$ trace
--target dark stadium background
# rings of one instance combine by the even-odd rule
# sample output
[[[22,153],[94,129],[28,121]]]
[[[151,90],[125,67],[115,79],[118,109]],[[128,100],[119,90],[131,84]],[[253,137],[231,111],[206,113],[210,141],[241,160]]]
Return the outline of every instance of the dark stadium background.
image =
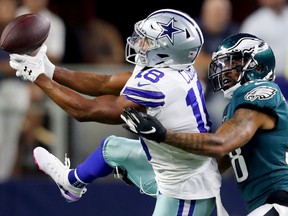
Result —
[[[129,187],[122,183],[109,183],[97,183],[89,185],[88,191],[81,200],[76,203],[66,203],[60,195],[58,188],[48,176],[40,180],[28,178],[16,179],[12,181],[6,182],[0,184],[0,216],[56,216],[60,215],[79,216],[93,215],[98,216],[151,216],[154,206],[154,199],[140,193],[136,187]],[[133,31],[133,26],[135,22],[144,18],[150,13],[157,9],[170,8],[179,9],[187,13],[193,17],[199,16],[200,10],[202,4],[202,0],[180,0],[176,1],[164,0],[125,1],[105,0],[101,1],[89,0],[50,0],[49,8],[63,19],[67,27],[68,33],[79,27],[92,18],[97,17],[108,21],[115,25],[121,32],[124,42]],[[242,216],[246,215],[245,207],[237,189],[232,175],[229,173],[224,176],[222,192],[224,205],[230,213],[230,216]],[[233,6],[233,20],[240,23],[249,14],[257,7],[255,0],[232,0]],[[69,48],[69,55],[76,57],[77,53],[73,52],[73,48]],[[68,46],[73,46],[73,36],[71,33],[71,37]]]
[[[180,0],[176,1],[166,0],[168,1],[160,0],[132,1],[131,2],[125,1],[117,1],[105,0],[103,1],[87,0],[78,1],[80,0],[50,0],[50,7],[52,10],[63,18],[67,25],[80,25],[89,19],[95,16],[108,21],[116,25],[121,32],[124,40],[132,33],[134,23],[146,17],[150,13],[157,9],[172,8],[181,10],[189,14],[190,16],[195,17],[199,16],[201,6],[203,1],[201,0]],[[233,7],[233,18],[236,22],[240,22],[258,6],[255,0],[231,0]]]

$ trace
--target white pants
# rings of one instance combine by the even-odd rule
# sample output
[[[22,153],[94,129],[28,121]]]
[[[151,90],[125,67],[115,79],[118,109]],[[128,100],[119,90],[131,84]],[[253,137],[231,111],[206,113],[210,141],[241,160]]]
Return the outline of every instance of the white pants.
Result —
[[[274,208],[279,214],[279,216],[288,216],[288,208],[287,206],[283,206],[278,204],[267,204],[263,205],[253,211],[249,214],[247,215],[250,216],[266,216],[264,215],[268,212],[274,207]],[[266,215],[269,216],[269,215],[270,214]]]
[[[140,190],[140,192],[153,197],[157,197],[156,205],[152,216],[163,216],[188,215],[199,216],[210,215],[216,203],[217,209],[217,216],[228,216],[228,215],[221,202],[220,195],[216,197],[216,202],[214,197],[206,199],[192,200],[182,200],[175,198],[169,197],[159,194],[154,172],[152,166],[148,161],[147,157],[139,140],[129,139],[112,135],[106,138],[103,148],[103,155],[106,162],[113,167],[119,167],[127,171],[128,179],[134,183]]]
[[[0,81],[0,181],[7,180],[11,175],[15,164],[17,153],[19,138],[23,121],[30,103],[30,93],[27,85],[22,81],[19,80],[7,79]]]

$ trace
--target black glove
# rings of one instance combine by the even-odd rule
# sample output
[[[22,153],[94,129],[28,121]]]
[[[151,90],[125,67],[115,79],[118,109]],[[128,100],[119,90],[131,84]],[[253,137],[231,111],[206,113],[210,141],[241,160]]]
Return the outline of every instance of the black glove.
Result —
[[[156,118],[148,114],[139,112],[136,110],[132,108],[126,108],[121,115],[121,118],[127,123],[123,125],[123,128],[127,129],[129,131],[138,135],[157,142],[162,142],[165,138],[167,130],[166,129]]]

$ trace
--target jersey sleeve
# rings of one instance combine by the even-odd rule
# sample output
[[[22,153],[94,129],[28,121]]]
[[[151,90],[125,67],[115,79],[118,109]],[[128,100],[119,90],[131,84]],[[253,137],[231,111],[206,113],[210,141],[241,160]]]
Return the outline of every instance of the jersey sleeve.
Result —
[[[128,100],[146,107],[151,107],[155,108],[156,107],[163,106],[165,103],[165,95],[159,86],[159,83],[156,82],[156,83],[151,80],[145,78],[145,76],[139,75],[144,73],[145,72],[141,71],[139,73],[135,75],[135,72],[133,75],[128,81],[123,89],[120,95],[124,95]]]
[[[255,81],[245,84],[239,88],[234,92],[233,98],[231,102],[234,106],[234,112],[239,108],[247,108],[272,111],[276,109],[283,100],[283,96],[279,88],[276,84],[272,82],[265,81],[259,80],[261,81]]]

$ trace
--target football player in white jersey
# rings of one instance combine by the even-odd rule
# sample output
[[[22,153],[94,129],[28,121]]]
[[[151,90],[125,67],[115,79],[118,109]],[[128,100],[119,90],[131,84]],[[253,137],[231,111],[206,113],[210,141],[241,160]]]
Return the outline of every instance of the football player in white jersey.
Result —
[[[41,88],[52,100],[73,117],[80,121],[93,121],[111,124],[122,124],[121,114],[124,108],[132,107],[156,117],[169,130],[186,133],[208,133],[211,125],[205,104],[202,88],[193,64],[198,55],[204,41],[201,31],[196,22],[185,13],[171,9],[162,9],[152,13],[146,18],[136,23],[134,27],[134,33],[127,39],[126,54],[127,61],[136,65],[133,73],[129,72],[119,73],[111,76],[97,73],[77,72],[52,65],[46,57],[46,48],[44,44],[36,56],[32,57],[25,55],[12,54],[10,60],[11,67],[17,70],[16,75],[33,82]],[[86,185],[98,178],[109,175],[115,169],[116,175],[124,175],[124,179],[138,186],[142,192],[157,197],[153,216],[167,216],[186,215],[201,216],[210,215],[217,204],[218,215],[226,215],[226,210],[222,207],[220,196],[221,177],[214,158],[192,154],[168,145],[159,145],[155,142],[144,139],[135,140],[111,136],[104,139],[100,147],[93,152],[88,158],[75,169],[71,169],[43,148],[39,147],[34,149],[34,158],[40,169],[50,175],[57,184],[63,196],[69,201],[77,201],[86,190]],[[76,92],[98,97],[91,99],[85,98]]]
[[[208,76],[214,91],[223,91],[225,97],[230,100],[223,113],[223,124],[213,133],[206,134],[194,133],[175,133],[166,130],[156,118],[145,113],[139,113],[133,109],[129,108],[123,112],[123,118],[127,123],[127,128],[150,140],[157,140],[161,146],[161,140],[165,143],[199,155],[214,156],[218,158],[219,169],[223,172],[231,166],[233,168],[237,184],[247,208],[248,216],[288,216],[288,210],[288,141],[287,129],[288,125],[288,105],[278,85],[274,82],[276,61],[273,51],[265,41],[253,35],[246,33],[239,33],[225,38],[212,55]]]

